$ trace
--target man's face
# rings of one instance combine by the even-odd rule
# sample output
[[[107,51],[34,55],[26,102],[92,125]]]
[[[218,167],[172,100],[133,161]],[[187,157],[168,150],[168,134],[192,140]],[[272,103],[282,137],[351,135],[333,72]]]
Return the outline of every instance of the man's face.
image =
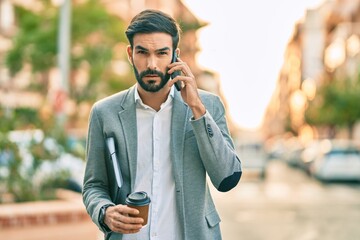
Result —
[[[133,41],[133,48],[128,47],[128,55],[129,59],[133,66],[135,75],[140,87],[147,91],[152,92],[156,92],[163,88],[169,80],[170,76],[167,72],[168,68],[166,67],[171,63],[172,53],[172,39],[170,35],[165,33],[151,33],[147,34],[135,34]]]

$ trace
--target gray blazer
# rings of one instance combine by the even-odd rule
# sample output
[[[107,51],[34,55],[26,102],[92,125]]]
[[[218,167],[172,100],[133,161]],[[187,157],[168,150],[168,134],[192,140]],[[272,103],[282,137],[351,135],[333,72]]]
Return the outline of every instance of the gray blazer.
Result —
[[[212,94],[199,90],[200,96],[208,112],[200,119],[192,120],[192,111],[182,99],[180,93],[176,90],[174,96],[171,131],[171,158],[175,180],[176,198],[184,239],[195,240],[214,240],[221,239],[220,226],[220,218],[216,210],[206,181],[207,175],[215,187],[220,191],[227,191],[236,186],[241,176],[241,163],[235,153],[233,143],[228,130],[225,117],[225,110],[219,98]],[[109,232],[99,223],[99,211],[102,206],[108,204],[124,204],[126,196],[134,189],[137,159],[137,141],[136,108],[134,93],[137,87],[133,87],[108,97],[95,103],[91,111],[89,123],[87,147],[87,163],[84,180],[83,195],[83,200],[87,210],[93,221],[106,235],[106,239],[123,239],[121,234]],[[122,173],[124,183],[120,191],[117,186],[113,166],[106,147],[105,138],[112,135],[116,140],[116,153]]]

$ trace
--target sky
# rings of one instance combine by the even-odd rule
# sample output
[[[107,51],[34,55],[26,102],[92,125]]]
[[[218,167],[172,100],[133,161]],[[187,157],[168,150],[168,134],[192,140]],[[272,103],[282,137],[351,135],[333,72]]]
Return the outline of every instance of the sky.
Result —
[[[229,106],[228,111],[237,125],[244,129],[255,130],[261,125],[263,117],[276,85],[277,77],[283,63],[286,46],[294,30],[294,24],[304,16],[307,9],[316,8],[325,0],[220,0],[182,0],[200,20],[206,21],[208,25],[199,31],[199,39],[200,51],[197,56],[198,63],[201,67],[214,71],[220,76],[221,86]]]

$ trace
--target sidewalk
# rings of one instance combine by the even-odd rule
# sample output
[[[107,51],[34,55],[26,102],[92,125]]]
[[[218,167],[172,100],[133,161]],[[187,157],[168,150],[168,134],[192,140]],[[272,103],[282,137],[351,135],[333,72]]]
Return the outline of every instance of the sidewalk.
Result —
[[[13,240],[84,240],[99,240],[99,233],[95,225],[89,220],[86,221],[80,221],[72,223],[65,223],[43,226],[45,225],[32,227],[32,226],[23,227],[7,229],[0,229],[0,239]]]
[[[58,195],[58,200],[21,203],[4,204],[0,205],[0,239],[13,240],[77,240],[81,239],[94,240],[99,240],[99,231],[86,212],[85,208],[81,200],[81,195],[70,191],[63,190],[59,190]]]

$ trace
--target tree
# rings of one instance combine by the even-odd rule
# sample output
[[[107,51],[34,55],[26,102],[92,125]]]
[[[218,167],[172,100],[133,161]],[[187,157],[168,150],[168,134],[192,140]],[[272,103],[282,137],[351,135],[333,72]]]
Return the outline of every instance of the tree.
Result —
[[[75,4],[72,9],[71,41],[72,45],[71,50],[71,69],[73,73],[80,69],[85,65],[89,66],[89,80],[79,88],[74,79],[70,79],[70,98],[72,98],[78,103],[84,101],[94,101],[97,97],[99,93],[99,88],[105,94],[123,89],[132,84],[122,80],[110,71],[110,63],[113,58],[114,47],[120,42],[125,42],[124,25],[122,20],[108,13],[104,7],[99,1],[94,0],[90,0],[83,3]],[[49,70],[57,66],[57,33],[59,17],[59,9],[51,4],[51,0],[44,0],[42,10],[35,12],[31,11],[19,6],[15,6],[15,13],[18,27],[17,32],[13,38],[13,46],[7,54],[5,60],[11,74],[13,75],[21,71],[26,64],[30,65],[34,74],[30,89],[36,90],[46,94],[48,89],[48,80]],[[101,82],[109,83],[109,87],[96,87]]]
[[[349,79],[335,80],[328,82],[321,86],[318,94],[313,101],[310,102],[305,114],[305,119],[308,124],[318,126],[328,126],[332,131],[331,138],[334,135],[337,127],[347,127],[351,139],[355,123],[360,120],[360,110],[359,106],[360,98],[360,76],[354,80]]]
[[[10,71],[13,75],[21,71],[25,64],[30,64],[34,73],[46,74],[49,69],[56,64],[56,40],[56,9],[50,5],[45,8],[49,11],[44,10],[38,13],[32,12],[21,7],[16,7],[15,11],[18,27],[16,35],[13,38],[13,47],[7,54],[5,58],[6,64]],[[44,81],[37,84],[33,83],[31,87],[46,93],[47,87],[47,78],[44,74],[42,80]]]

